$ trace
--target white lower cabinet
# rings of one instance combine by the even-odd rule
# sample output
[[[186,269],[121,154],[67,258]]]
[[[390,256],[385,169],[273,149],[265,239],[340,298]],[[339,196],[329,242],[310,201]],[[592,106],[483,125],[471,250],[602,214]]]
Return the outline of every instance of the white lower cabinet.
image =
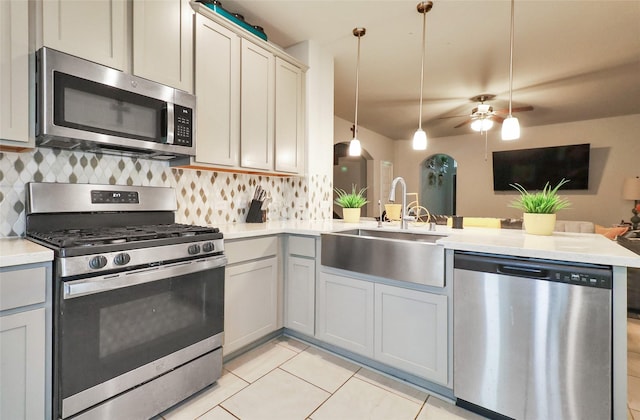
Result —
[[[278,328],[278,258],[274,256],[266,259],[239,264],[226,269],[225,285],[225,327],[224,353],[229,354],[274,331]]]
[[[399,287],[351,277],[336,273],[320,271],[317,293],[317,325],[316,338],[325,342],[367,357],[386,365],[439,384],[448,385],[448,296]]]
[[[317,300],[318,312],[317,338],[328,343],[336,345],[350,351],[369,357],[374,357],[374,283],[334,274],[320,272]]]
[[[51,414],[51,385],[50,381],[51,363],[51,332],[50,328],[51,312],[48,291],[51,284],[51,264],[47,263],[0,268],[0,420],[11,419],[27,420],[49,418]]]
[[[447,296],[428,293],[380,284],[375,284],[375,333],[374,358],[383,363],[443,385],[447,385]]]
[[[312,336],[314,335],[315,307],[315,259],[304,258],[293,256],[288,256],[287,267],[287,277],[285,283],[285,327]]]
[[[0,419],[42,419],[45,411],[45,309],[41,308],[0,317]]]

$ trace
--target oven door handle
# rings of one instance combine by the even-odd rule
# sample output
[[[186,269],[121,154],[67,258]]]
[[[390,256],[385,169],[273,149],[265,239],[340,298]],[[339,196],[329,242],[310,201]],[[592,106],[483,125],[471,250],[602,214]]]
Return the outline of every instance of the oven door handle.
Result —
[[[197,272],[224,267],[227,263],[227,258],[224,256],[216,256],[211,258],[195,260],[164,265],[141,269],[129,272],[118,273],[85,279],[66,282],[64,283],[63,298],[68,299],[99,293],[170,278]]]

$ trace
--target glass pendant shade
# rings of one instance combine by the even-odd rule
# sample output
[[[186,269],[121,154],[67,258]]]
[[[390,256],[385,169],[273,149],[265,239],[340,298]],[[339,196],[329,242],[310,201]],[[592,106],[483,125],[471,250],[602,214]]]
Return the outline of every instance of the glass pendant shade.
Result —
[[[477,119],[472,122],[471,124],[471,128],[475,131],[481,132],[485,132],[492,128],[493,126],[493,122],[491,119],[481,118],[482,119]]]
[[[413,149],[416,150],[426,150],[427,148],[427,136],[425,131],[421,129],[419,129],[414,133],[413,140]]]
[[[508,141],[511,140],[515,140],[520,138],[520,128],[519,123],[517,118],[512,116],[508,116],[503,122],[502,129],[502,140]]]
[[[362,151],[361,147],[361,143],[357,138],[353,138],[355,139],[352,139],[349,145],[349,148],[348,152],[349,156],[360,156]]]

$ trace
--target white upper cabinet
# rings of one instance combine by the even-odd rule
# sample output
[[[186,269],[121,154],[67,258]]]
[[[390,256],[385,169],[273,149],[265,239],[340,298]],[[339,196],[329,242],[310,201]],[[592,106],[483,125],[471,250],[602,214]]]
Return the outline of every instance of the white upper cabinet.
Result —
[[[1,0],[0,6],[0,145],[13,150],[34,147],[34,137],[30,135],[29,82],[32,72],[29,56],[29,17],[27,0]]]
[[[190,5],[188,0],[133,0],[133,73],[138,76],[193,93],[193,20],[194,12]]]
[[[284,172],[299,173],[303,171],[304,147],[303,75],[301,69],[276,56],[275,105],[275,170]]]
[[[195,93],[197,97],[196,136],[196,162],[201,163],[235,167],[239,165],[240,119],[240,38],[233,32],[200,15],[196,15],[195,24]]]
[[[126,0],[94,0],[88,1],[66,0],[43,0],[42,5],[42,45],[120,70],[125,70],[126,66],[126,5]]]
[[[274,140],[274,55],[263,48],[243,39],[241,53],[241,163],[242,167],[267,170],[273,170]]]
[[[196,136],[196,156],[187,163],[183,161],[174,164],[201,167],[247,170],[254,172],[299,174],[303,172],[304,146],[305,141],[304,74],[306,67],[288,54],[239,27],[200,3],[191,3],[196,12],[194,34],[194,91],[197,97]]]

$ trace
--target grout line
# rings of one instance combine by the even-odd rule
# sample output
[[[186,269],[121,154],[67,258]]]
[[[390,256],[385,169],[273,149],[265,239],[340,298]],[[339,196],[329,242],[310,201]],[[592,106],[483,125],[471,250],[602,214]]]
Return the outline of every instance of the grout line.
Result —
[[[311,416],[331,398],[336,393],[350,380],[354,377],[356,373],[362,369],[362,367],[360,367],[354,372],[353,372],[351,376],[334,391],[333,393],[329,393],[329,396],[311,412],[307,417],[307,418],[311,419]]]

